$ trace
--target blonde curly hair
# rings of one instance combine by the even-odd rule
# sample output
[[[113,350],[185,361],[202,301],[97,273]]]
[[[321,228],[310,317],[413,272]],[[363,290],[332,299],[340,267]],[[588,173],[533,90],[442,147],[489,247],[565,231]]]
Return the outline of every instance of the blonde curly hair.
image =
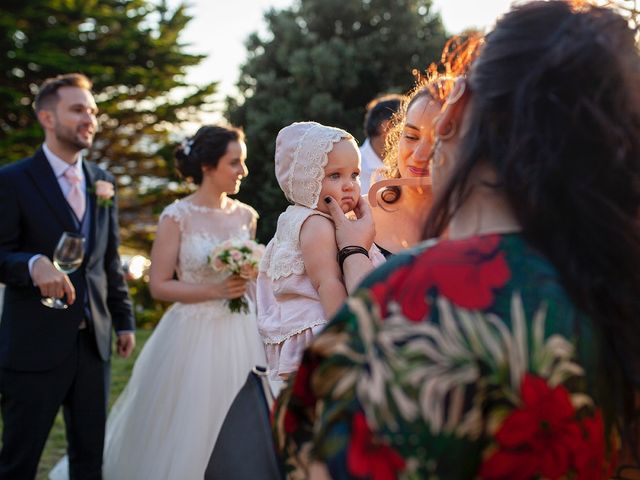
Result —
[[[439,62],[432,63],[423,73],[417,70],[412,72],[416,80],[413,88],[403,96],[400,107],[390,120],[386,138],[383,159],[385,167],[383,171],[384,176],[388,178],[399,178],[398,161],[398,146],[404,127],[408,110],[417,100],[426,96],[441,104],[447,99],[457,77],[465,75],[476,56],[483,41],[483,36],[478,32],[469,32],[464,35],[452,37],[445,45]],[[393,203],[399,199],[401,190],[397,187],[388,187],[381,194],[381,199],[387,203]]]

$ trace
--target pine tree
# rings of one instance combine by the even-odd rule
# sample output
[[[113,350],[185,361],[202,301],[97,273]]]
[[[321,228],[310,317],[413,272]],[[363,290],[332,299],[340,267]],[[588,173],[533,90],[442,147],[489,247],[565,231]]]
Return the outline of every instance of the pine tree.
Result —
[[[172,171],[172,155],[169,134],[178,122],[194,118],[198,110],[215,91],[215,82],[199,87],[189,86],[185,80],[186,69],[201,62],[205,56],[186,53],[178,37],[190,20],[183,4],[170,11],[165,2],[156,3],[144,0],[5,0],[0,18],[0,41],[2,81],[0,87],[0,164],[12,162],[31,154],[44,138],[31,107],[38,86],[44,79],[61,73],[82,72],[92,79],[99,110],[100,130],[88,158],[108,168],[118,176],[125,229],[135,219],[136,226],[141,223],[140,205],[153,203],[160,198],[152,193],[163,190]]]

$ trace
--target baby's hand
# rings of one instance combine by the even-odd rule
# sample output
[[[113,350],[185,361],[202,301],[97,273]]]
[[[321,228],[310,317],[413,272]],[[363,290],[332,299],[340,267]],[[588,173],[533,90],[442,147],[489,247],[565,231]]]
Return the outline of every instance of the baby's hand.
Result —
[[[332,197],[328,196],[324,198],[335,225],[336,233],[336,242],[338,249],[352,245],[361,246],[368,250],[371,248],[375,235],[375,228],[370,208],[361,198],[353,211],[356,217],[353,221],[347,218],[338,204]]]

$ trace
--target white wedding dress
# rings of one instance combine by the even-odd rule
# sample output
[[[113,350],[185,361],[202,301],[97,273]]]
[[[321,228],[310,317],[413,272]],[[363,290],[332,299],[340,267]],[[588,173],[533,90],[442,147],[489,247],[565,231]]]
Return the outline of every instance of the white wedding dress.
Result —
[[[103,472],[104,480],[202,480],[211,453],[226,413],[253,366],[266,364],[263,346],[258,333],[253,299],[250,299],[250,314],[231,313],[223,300],[216,300],[193,304],[177,303],[170,307],[151,336],[137,360],[129,382],[109,414],[106,432]],[[225,209],[212,209],[195,206],[187,200],[180,200],[167,207],[160,218],[167,216],[177,221],[182,229],[177,274],[182,281],[201,284],[219,281],[222,277],[209,266],[207,257],[216,244],[228,239],[249,239],[257,217],[254,210],[238,201],[231,200]],[[61,462],[51,473],[50,478],[60,479],[68,476],[67,467]]]

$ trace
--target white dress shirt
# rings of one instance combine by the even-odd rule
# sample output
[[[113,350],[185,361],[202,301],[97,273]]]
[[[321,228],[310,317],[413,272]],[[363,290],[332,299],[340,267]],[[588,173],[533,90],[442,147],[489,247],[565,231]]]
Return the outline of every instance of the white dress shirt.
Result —
[[[82,155],[79,155],[76,163],[71,165],[63,160],[52,152],[44,142],[42,148],[45,155],[53,171],[64,197],[66,198],[72,186],[65,176],[65,173],[68,168],[72,168],[76,169],[80,182],[79,186],[83,195],[86,195],[86,186],[85,177],[82,166]],[[29,259],[28,265],[30,277],[32,277],[33,265],[37,259],[43,255],[41,254],[37,254]]]
[[[374,150],[368,138],[367,138],[364,143],[360,148],[361,160],[361,172],[360,176],[361,190],[361,194],[366,196],[372,183],[374,183],[382,178],[380,171],[384,166],[383,162]]]
[[[52,169],[64,196],[66,198],[72,186],[71,184],[64,175],[68,168],[74,168],[76,171],[80,180],[80,188],[83,195],[86,195],[86,184],[82,164],[83,160],[80,154],[76,163],[71,165],[63,160],[52,152],[44,142],[42,147],[46,157]]]

